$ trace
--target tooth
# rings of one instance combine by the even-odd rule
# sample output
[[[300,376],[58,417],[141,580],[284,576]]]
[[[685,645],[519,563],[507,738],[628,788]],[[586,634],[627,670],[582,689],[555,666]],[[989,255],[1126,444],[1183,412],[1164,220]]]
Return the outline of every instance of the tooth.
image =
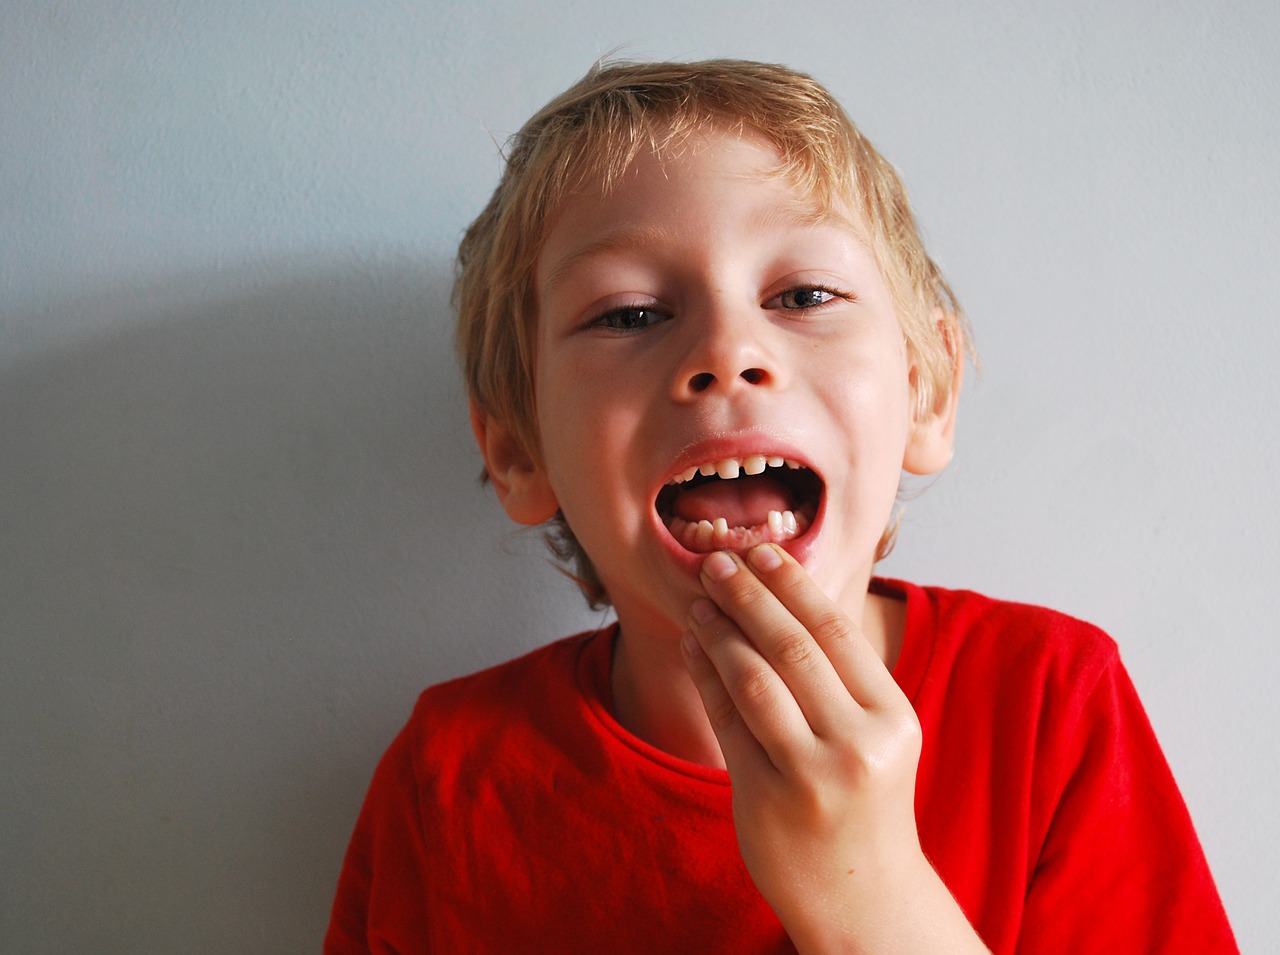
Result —
[[[712,526],[714,536],[722,540],[724,539],[728,532],[727,518],[722,517],[715,519]]]
[[[698,522],[696,526],[696,534],[695,541],[697,546],[702,547],[708,546],[711,542],[713,534],[713,526],[710,521],[704,519]]]
[[[756,475],[764,472],[766,468],[766,458],[762,455],[750,455],[743,460],[742,465],[743,471],[749,475]]]
[[[801,467],[800,462],[790,459],[785,459],[785,464],[787,468],[792,469],[800,469]]]
[[[782,513],[781,517],[785,532],[795,534],[798,530],[798,523],[794,511],[787,510]]]
[[[711,463],[700,466],[697,470],[703,476],[710,476],[717,473],[716,465]]]
[[[699,469],[696,467],[692,467],[681,474],[681,480],[685,482],[691,480],[699,473]]]
[[[780,456],[771,456],[767,458],[767,466],[774,468],[782,467],[785,462],[784,458]]]
[[[682,540],[686,547],[691,548],[696,547],[697,539],[698,524],[691,522],[687,522],[682,533]]]
[[[781,533],[783,529],[783,522],[781,512],[776,510],[769,510],[767,522],[769,529],[772,534],[777,535]]]
[[[714,467],[717,474],[723,479],[735,479],[739,476],[740,466],[739,462],[734,459],[725,459],[716,463]]]

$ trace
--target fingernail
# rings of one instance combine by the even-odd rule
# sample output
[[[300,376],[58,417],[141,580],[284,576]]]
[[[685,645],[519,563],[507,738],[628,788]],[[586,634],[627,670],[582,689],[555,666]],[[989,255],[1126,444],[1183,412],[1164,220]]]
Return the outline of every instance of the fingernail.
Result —
[[[703,564],[703,571],[714,580],[724,580],[736,572],[737,566],[729,554],[722,552],[716,552],[709,556]]]
[[[697,598],[690,607],[690,615],[694,621],[700,624],[705,624],[714,618],[719,613],[716,605],[706,598]]]
[[[773,545],[767,543],[758,545],[749,552],[749,559],[756,568],[766,571],[774,570],[783,564],[781,556]]]

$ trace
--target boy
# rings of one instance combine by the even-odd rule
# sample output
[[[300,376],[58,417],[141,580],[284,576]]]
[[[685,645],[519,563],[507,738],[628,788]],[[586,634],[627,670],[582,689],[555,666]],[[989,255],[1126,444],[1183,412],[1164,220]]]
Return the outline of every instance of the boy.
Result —
[[[515,662],[428,690],[377,770],[341,876],[326,951],[816,951],[1234,951],[1234,942],[1185,810],[1111,641],[1092,628],[1052,612],[872,577],[874,563],[888,551],[899,472],[933,474],[949,462],[968,335],[956,301],[920,242],[898,177],[815,82],[777,66],[720,61],[600,67],[536,115],[515,138],[502,183],[462,243],[457,291],[460,349],[487,475],[509,515],[527,526],[547,523],[590,600],[615,607],[617,625],[557,642]]]

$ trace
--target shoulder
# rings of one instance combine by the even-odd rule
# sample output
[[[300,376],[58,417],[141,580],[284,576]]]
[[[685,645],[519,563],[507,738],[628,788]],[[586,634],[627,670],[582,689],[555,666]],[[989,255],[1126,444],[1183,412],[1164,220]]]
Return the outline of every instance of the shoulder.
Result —
[[[504,722],[514,714],[525,711],[533,700],[547,697],[561,699],[578,694],[576,672],[580,655],[589,643],[604,631],[590,631],[560,639],[505,662],[430,686],[419,695],[409,726],[426,724],[436,731],[447,725],[463,723],[478,727],[494,721]]]
[[[993,948],[1068,951],[1235,951],[1224,915],[1187,812],[1113,639],[1097,627],[1062,612],[965,591],[887,581],[876,584],[907,599],[908,611],[902,658],[895,673],[921,718],[923,745],[918,774],[917,810],[923,846]]]
[[[907,599],[907,623],[898,675],[909,696],[926,695],[933,690],[954,692],[965,685],[1019,694],[1087,696],[1106,674],[1121,667],[1116,642],[1100,628],[1065,613],[1026,603],[997,599],[971,591],[917,585],[900,581],[881,581],[876,584]]]
[[[972,591],[917,585],[900,581],[883,581],[884,586],[905,595],[908,607],[907,637],[932,644],[933,653],[987,653],[1015,659],[1034,658],[1105,662],[1114,659],[1118,653],[1115,641],[1099,627],[1063,612],[1032,604],[995,598]]]
[[[1063,612],[1022,602],[999,599],[972,591],[892,582],[906,593],[910,612],[919,612],[935,627],[940,640],[998,640],[1007,649],[1030,647],[1084,651],[1109,655],[1115,653],[1115,643],[1107,634],[1094,625]]]
[[[580,735],[590,703],[580,675],[583,655],[590,648],[608,646],[609,629],[569,636],[492,667],[431,686],[421,693],[408,721],[393,747],[419,780],[462,772],[484,775],[503,760],[519,762],[534,754],[563,748]]]
[[[440,787],[458,787],[480,778],[513,756],[518,763],[527,753],[546,749],[547,725],[569,725],[584,705],[576,680],[577,661],[592,639],[606,630],[569,636],[499,665],[433,685],[420,694],[411,714],[379,761],[366,801],[366,813],[372,818],[414,818],[428,791]]]
[[[520,656],[486,668],[433,685],[424,690],[419,699],[419,706],[429,708],[446,708],[466,705],[472,701],[506,693],[528,687],[532,683],[537,684],[563,679],[567,675],[571,679],[578,655],[585,644],[597,635],[596,630],[568,636],[537,648]]]

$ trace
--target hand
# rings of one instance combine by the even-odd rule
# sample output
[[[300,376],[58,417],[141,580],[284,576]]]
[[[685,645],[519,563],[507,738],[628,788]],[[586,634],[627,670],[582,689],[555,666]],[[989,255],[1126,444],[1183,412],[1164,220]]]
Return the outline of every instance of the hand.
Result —
[[[860,950],[877,950],[876,938],[902,943],[900,925],[885,924],[908,910],[920,916],[921,891],[930,904],[942,893],[972,943],[978,940],[921,852],[914,816],[914,789],[921,744],[919,723],[910,704],[856,624],[820,591],[801,566],[782,549],[767,543],[749,552],[750,566],[734,554],[716,553],[703,562],[702,582],[710,599],[694,601],[683,645],[688,666],[722,750],[732,783],[735,825],[742,854],[751,876],[799,947],[806,938],[822,949],[839,941]]]

